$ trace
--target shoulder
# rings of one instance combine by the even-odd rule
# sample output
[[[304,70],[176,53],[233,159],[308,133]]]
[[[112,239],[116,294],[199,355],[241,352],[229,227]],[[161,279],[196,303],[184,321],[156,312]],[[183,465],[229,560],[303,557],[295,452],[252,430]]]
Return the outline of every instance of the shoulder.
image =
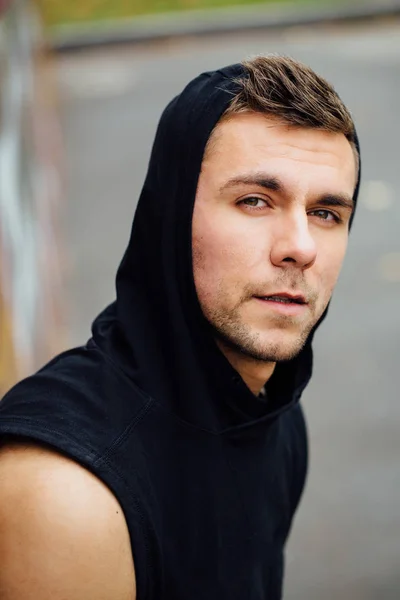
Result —
[[[303,409],[300,403],[298,403],[287,412],[283,416],[284,427],[285,435],[289,443],[291,450],[297,453],[307,455],[308,443],[308,438],[306,422]]]
[[[306,483],[308,467],[308,457],[309,453],[308,446],[308,438],[306,422],[303,410],[300,404],[298,404],[285,414],[284,424],[285,438],[286,441],[285,446],[287,452],[288,468],[290,475],[291,505],[292,516],[295,512],[299,503]]]
[[[126,377],[97,349],[90,347],[73,349],[57,356],[39,371],[17,383],[0,401],[0,435],[13,434],[43,440],[77,458],[84,456],[94,460],[103,454],[139,415],[146,412],[152,401]]]
[[[90,598],[132,600],[135,596],[135,578],[128,531],[122,511],[116,499],[108,488],[90,472],[68,458],[39,445],[14,442],[0,447],[0,554],[2,558],[2,567],[0,573],[0,597],[20,599],[65,597],[69,600],[78,600]]]

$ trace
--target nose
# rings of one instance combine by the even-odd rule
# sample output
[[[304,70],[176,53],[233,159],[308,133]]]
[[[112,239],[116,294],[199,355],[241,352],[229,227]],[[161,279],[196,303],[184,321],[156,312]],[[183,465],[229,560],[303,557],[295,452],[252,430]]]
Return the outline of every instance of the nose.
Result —
[[[276,224],[277,227],[275,231],[274,240],[271,251],[271,262],[276,266],[285,267],[290,265],[295,266],[303,270],[309,268],[314,264],[317,254],[317,249],[315,241],[311,234],[307,214],[303,211],[296,211],[296,212],[281,218],[281,222]]]

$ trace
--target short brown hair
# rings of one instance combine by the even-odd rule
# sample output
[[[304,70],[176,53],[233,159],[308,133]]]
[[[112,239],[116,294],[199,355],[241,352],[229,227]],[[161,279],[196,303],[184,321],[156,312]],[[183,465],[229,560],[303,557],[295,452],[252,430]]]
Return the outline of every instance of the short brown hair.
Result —
[[[317,74],[309,67],[289,57],[276,55],[266,55],[247,60],[242,63],[248,76],[234,80],[240,89],[234,96],[228,108],[223,115],[220,122],[235,114],[246,112],[255,112],[275,116],[290,126],[320,129],[326,131],[344,134],[354,150],[358,167],[359,156],[356,146],[356,137],[354,123],[350,113],[331,84]]]

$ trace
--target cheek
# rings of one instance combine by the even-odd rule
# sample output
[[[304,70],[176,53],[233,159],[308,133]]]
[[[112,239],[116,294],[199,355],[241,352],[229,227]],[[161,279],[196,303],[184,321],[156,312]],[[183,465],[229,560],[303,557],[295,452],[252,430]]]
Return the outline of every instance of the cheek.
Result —
[[[201,302],[207,298],[213,300],[218,296],[230,294],[232,300],[243,292],[243,288],[248,281],[248,277],[252,267],[256,263],[254,241],[249,234],[239,227],[235,226],[235,220],[229,217],[228,213],[221,210],[219,215],[216,211],[212,216],[207,212],[200,209],[194,212],[192,234],[193,270],[196,289]]]
[[[240,272],[240,268],[238,262],[238,250],[230,236],[221,228],[212,227],[196,227],[193,231],[193,271],[196,287],[200,300],[206,296],[215,296],[227,280],[234,279]]]
[[[333,242],[332,239],[330,244],[325,246],[322,253],[323,260],[320,260],[320,269],[321,295],[324,299],[327,302],[331,296],[338,279],[345,255],[347,247],[347,233],[346,236],[342,236]]]

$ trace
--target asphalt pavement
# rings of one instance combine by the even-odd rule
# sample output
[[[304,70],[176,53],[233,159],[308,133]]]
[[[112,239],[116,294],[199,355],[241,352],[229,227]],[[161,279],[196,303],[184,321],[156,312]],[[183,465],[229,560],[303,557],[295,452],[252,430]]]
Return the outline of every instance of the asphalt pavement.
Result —
[[[292,27],[280,32],[258,32],[193,39],[189,37],[148,44],[88,51],[56,57],[66,154],[67,191],[63,219],[68,266],[66,279],[70,344],[80,344],[89,337],[91,320],[114,296],[114,275],[128,239],[131,221],[144,177],[158,117],[166,104],[194,75],[259,53],[278,52],[303,60],[332,82],[353,113],[361,141],[363,168],[363,186],[345,265],[326,322],[318,334],[315,345],[315,366],[313,380],[303,397],[311,441],[310,472],[306,489],[288,546],[285,600],[399,600],[400,594],[400,397],[398,380],[400,361],[400,180],[398,141],[400,137],[400,21],[393,20],[360,26]]]

